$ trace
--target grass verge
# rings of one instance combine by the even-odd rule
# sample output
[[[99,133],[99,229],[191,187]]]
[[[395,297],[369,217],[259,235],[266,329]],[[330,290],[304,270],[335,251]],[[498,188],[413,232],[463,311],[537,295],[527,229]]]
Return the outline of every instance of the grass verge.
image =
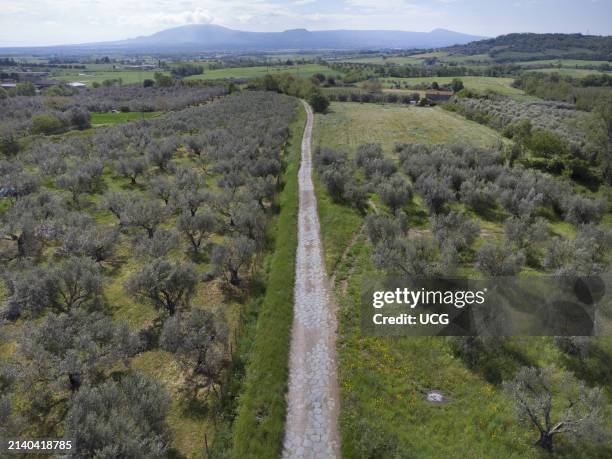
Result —
[[[253,346],[249,358],[243,392],[240,397],[233,435],[233,456],[241,458],[250,457],[278,457],[281,453],[286,407],[285,394],[287,389],[289,344],[293,315],[293,289],[295,278],[295,262],[297,245],[298,191],[298,176],[301,142],[306,116],[304,109],[300,103],[298,115],[292,125],[290,139],[287,146],[288,164],[285,174],[285,185],[280,197],[280,213],[277,224],[277,235],[274,253],[271,260],[267,289],[258,319]]]

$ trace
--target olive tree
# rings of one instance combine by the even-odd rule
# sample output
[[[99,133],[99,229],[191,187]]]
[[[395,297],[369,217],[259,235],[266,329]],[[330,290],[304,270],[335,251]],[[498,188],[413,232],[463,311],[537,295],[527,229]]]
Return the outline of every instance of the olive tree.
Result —
[[[197,395],[198,390],[204,388],[214,388],[220,381],[222,371],[226,366],[229,360],[228,349],[228,330],[225,324],[213,313],[197,308],[193,308],[188,312],[174,315],[165,321],[160,338],[160,344],[162,348],[175,354],[182,369],[186,374],[186,380],[192,391],[193,395]]]
[[[116,217],[120,225],[122,225],[123,221],[124,212],[128,205],[130,201],[130,197],[128,194],[121,192],[108,192],[103,195],[102,201],[100,206],[101,208],[110,212]]]
[[[124,156],[119,159],[116,164],[116,168],[119,175],[130,179],[132,185],[137,185],[137,178],[145,173],[147,169],[147,164],[145,158],[141,156],[131,155],[129,156]]]
[[[186,236],[190,243],[192,251],[197,254],[200,250],[203,242],[207,240],[219,227],[219,220],[212,212],[204,212],[193,215],[189,212],[183,212],[177,220],[177,229]]]
[[[171,138],[168,138],[162,141],[153,143],[147,148],[146,157],[150,165],[158,167],[160,171],[165,171],[167,168],[177,148],[177,143],[175,139]]]
[[[104,166],[100,161],[93,160],[85,162],[78,162],[64,174],[57,178],[56,183],[58,187],[70,191],[73,203],[79,206],[79,198],[81,194],[92,192],[97,186],[103,172]]]
[[[158,229],[154,234],[152,238],[142,238],[137,235],[135,236],[134,247],[136,256],[144,259],[151,258],[157,258],[166,257],[171,251],[180,248],[180,236],[176,231],[172,230]]]
[[[165,421],[171,405],[171,400],[162,384],[139,373],[130,373],[117,382],[111,379],[98,386],[87,386],[78,391],[72,400],[65,421],[65,437],[74,439],[74,448],[69,452],[70,457],[145,457],[155,459],[162,459],[168,456],[170,441],[170,432]]]
[[[476,221],[472,220],[464,213],[453,211],[445,215],[441,214],[434,214],[430,219],[432,231],[435,238],[439,241],[440,245],[449,244],[458,249],[464,249],[470,247],[478,235],[480,231],[479,225]]]
[[[557,384],[555,380],[552,369],[548,368],[543,369],[531,367],[523,367],[517,373],[514,379],[504,382],[503,386],[506,392],[513,401],[519,420],[530,424],[537,429],[539,437],[535,444],[551,452],[554,446],[554,440],[557,436],[562,435],[590,441],[603,441],[605,437],[605,415],[606,399],[602,389],[596,387],[592,388],[587,387],[584,382],[575,380],[571,374],[564,372]]]
[[[477,261],[476,265],[479,270],[485,274],[491,276],[512,276],[518,274],[522,268],[525,262],[525,256],[523,251],[518,251],[506,245],[502,245],[484,244],[478,251],[476,255]]]
[[[23,272],[17,272],[9,282],[9,296],[7,302],[8,309],[13,316],[17,317],[22,314],[34,316],[47,307],[59,312],[72,313],[78,308],[95,306],[102,291],[102,277],[99,266],[95,261],[89,258],[71,257],[58,264],[49,266],[36,266]]]
[[[444,210],[447,203],[455,199],[455,194],[450,187],[448,181],[439,179],[430,175],[419,177],[416,184],[417,188],[421,193],[428,208],[431,214],[440,213]]]
[[[174,262],[164,259],[158,259],[146,264],[125,282],[125,291],[137,299],[143,299],[151,302],[155,307],[164,311],[171,316],[179,309],[187,306],[194,293],[198,280],[198,274],[195,266],[190,263]]]
[[[459,191],[460,197],[460,201],[472,207],[477,212],[481,214],[494,207],[496,203],[496,199],[498,192],[497,187],[480,180],[467,180],[462,183]]]
[[[105,372],[119,364],[127,365],[129,357],[135,354],[139,348],[138,337],[130,331],[126,324],[116,326],[111,318],[100,313],[77,310],[72,315],[49,313],[40,324],[28,328],[28,332],[23,334],[19,343],[20,361],[23,366],[20,372],[26,385],[32,385],[34,389],[43,390],[46,385],[56,392],[61,392],[67,387],[72,394],[84,384],[90,384],[104,379]]]
[[[382,240],[376,245],[372,257],[373,262],[376,267],[384,270],[391,274],[395,274],[406,277],[432,277],[451,274],[454,270],[456,265],[456,250],[451,246],[438,247],[430,240],[424,237],[419,237],[411,239],[390,239]]]
[[[149,238],[153,237],[156,230],[159,225],[164,222],[167,217],[166,210],[156,201],[144,198],[140,198],[135,196],[125,204],[122,215],[122,223],[127,226],[137,227],[145,230]]]
[[[59,252],[66,255],[89,257],[98,262],[102,262],[110,258],[114,252],[114,246],[118,238],[119,233],[116,229],[98,225],[89,220],[80,225],[70,221],[60,232],[58,238],[61,245]]]
[[[398,175],[394,175],[389,180],[385,180],[381,182],[378,188],[378,193],[383,203],[389,207],[392,213],[394,213],[400,208],[406,205],[412,199],[412,189],[408,182]]]
[[[57,290],[57,303],[60,310],[68,312],[74,309],[90,305],[94,303],[99,297],[102,292],[102,275],[99,265],[89,258],[77,257],[70,257],[59,264],[53,267],[51,275]]]
[[[401,235],[403,231],[398,220],[392,216],[385,215],[369,214],[365,219],[365,229],[371,243],[375,246],[382,241],[395,239]]]
[[[229,238],[224,244],[216,245],[213,249],[211,259],[212,264],[217,274],[223,274],[228,282],[233,285],[239,285],[241,281],[239,274],[241,268],[249,266],[255,249],[255,242],[243,235]]]
[[[573,241],[556,237],[550,240],[547,246],[543,264],[546,269],[553,270],[557,275],[578,276],[587,276],[601,274],[607,267],[606,253],[612,242],[612,236],[607,232],[598,228],[590,226],[584,226]]]

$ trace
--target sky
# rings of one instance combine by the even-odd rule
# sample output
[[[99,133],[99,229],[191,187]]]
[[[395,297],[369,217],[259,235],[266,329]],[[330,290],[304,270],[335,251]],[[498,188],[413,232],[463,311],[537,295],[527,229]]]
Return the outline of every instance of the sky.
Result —
[[[386,29],[416,31],[428,31],[437,28],[490,37],[512,32],[578,32],[612,36],[612,0],[0,0],[0,46],[27,46],[69,44],[117,40],[150,34],[160,30],[187,24],[210,23],[246,31],[279,31],[296,28],[306,28],[310,30],[339,29]]]

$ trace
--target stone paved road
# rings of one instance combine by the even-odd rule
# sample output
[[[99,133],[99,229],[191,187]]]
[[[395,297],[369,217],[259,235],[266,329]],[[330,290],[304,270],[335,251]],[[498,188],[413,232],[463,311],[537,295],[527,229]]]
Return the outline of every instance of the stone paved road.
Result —
[[[310,106],[304,102],[308,117],[303,139],[301,165],[299,173],[299,193],[298,246],[296,268],[295,301],[289,367],[288,409],[283,454],[283,458],[340,458],[338,426],[338,399],[337,370],[335,348],[336,326],[335,310],[328,278],[325,271],[316,199],[312,179],[312,160],[311,143],[313,116]]]

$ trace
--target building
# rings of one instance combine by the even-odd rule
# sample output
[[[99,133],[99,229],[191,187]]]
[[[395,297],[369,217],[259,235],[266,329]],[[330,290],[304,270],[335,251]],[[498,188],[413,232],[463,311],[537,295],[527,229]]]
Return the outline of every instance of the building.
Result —
[[[12,72],[11,74],[16,76],[19,82],[31,82],[35,83],[37,81],[48,77],[49,72],[44,72],[24,71],[19,72]]]
[[[449,91],[430,91],[425,94],[426,99],[433,101],[446,101],[453,97],[454,93],[455,92]]]
[[[62,83],[61,82],[54,80],[45,79],[41,79],[39,80],[32,81],[32,82],[36,88],[40,90],[55,86]]]

